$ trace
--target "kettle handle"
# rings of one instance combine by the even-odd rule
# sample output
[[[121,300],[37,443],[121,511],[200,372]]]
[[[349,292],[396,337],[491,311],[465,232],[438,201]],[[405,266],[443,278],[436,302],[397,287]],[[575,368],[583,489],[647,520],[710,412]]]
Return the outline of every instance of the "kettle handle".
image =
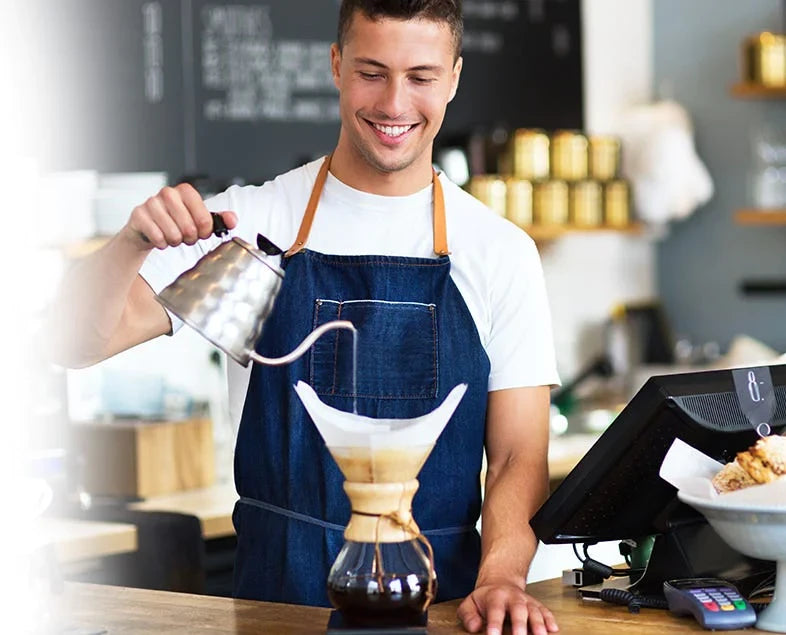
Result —
[[[255,351],[251,351],[249,356],[252,361],[266,365],[282,365],[287,364],[295,360],[304,354],[313,344],[316,340],[329,330],[341,328],[350,330],[354,332],[356,330],[352,322],[345,320],[333,320],[322,325],[313,331],[290,353],[284,356],[277,358],[269,358],[259,355]]]
[[[210,213],[212,220],[213,224],[212,233],[217,237],[221,238],[229,232],[229,230],[226,225],[221,214],[212,212]]]

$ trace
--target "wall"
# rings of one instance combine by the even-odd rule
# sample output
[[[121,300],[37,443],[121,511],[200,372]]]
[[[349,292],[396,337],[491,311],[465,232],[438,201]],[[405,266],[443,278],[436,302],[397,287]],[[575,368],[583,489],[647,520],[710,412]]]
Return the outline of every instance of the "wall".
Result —
[[[573,234],[540,248],[552,312],[558,364],[563,382],[570,380],[590,358],[603,349],[602,326],[615,303],[653,298],[656,294],[654,245],[647,235],[637,237],[608,233],[598,234]],[[613,133],[618,115],[630,106],[650,101],[652,80],[651,33],[651,0],[583,0],[582,5],[582,21],[585,127],[591,133]]]
[[[662,96],[673,98],[687,108],[694,121],[697,148],[715,183],[714,199],[686,220],[672,225],[670,235],[657,246],[657,273],[658,287],[675,330],[699,341],[715,340],[724,348],[735,335],[745,333],[780,351],[786,351],[786,296],[742,296],[737,289],[742,278],[784,277],[786,273],[786,227],[757,228],[736,225],[733,220],[734,209],[751,205],[747,180],[751,164],[750,136],[763,124],[786,130],[786,100],[742,100],[731,97],[728,88],[740,78],[739,50],[744,37],[761,30],[784,30],[781,0],[753,0],[741,3],[735,0],[658,0],[654,4],[654,84]]]

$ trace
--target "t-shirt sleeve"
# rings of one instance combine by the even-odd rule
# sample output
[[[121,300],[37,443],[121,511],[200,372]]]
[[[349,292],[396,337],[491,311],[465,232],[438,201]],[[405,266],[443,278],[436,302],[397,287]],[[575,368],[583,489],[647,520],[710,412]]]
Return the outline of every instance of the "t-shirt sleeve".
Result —
[[[486,348],[491,364],[488,391],[510,388],[545,385],[555,386],[560,384],[556,363],[550,312],[541,261],[534,243],[524,232],[516,232],[508,248],[498,250],[499,260],[491,271],[489,304],[491,313],[491,327]]]
[[[180,274],[194,266],[201,257],[216,247],[220,242],[219,237],[211,236],[209,239],[201,240],[191,246],[183,244],[177,247],[171,247],[164,249],[153,249],[149,254],[139,272],[142,277],[157,294],[177,278]],[[205,205],[210,212],[218,212],[230,210],[234,208],[231,191],[227,191],[205,200]],[[172,333],[177,332],[183,323],[179,318],[167,310],[172,326]]]

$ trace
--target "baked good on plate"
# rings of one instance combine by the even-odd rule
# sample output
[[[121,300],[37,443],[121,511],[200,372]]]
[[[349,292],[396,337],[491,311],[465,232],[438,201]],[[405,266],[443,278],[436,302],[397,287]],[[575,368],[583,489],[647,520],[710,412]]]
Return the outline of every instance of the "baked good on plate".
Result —
[[[780,478],[786,477],[786,436],[772,435],[759,439],[745,451],[737,453],[735,461],[726,464],[715,476],[712,480],[712,484],[719,493],[723,493],[737,490],[754,485],[772,482]]]

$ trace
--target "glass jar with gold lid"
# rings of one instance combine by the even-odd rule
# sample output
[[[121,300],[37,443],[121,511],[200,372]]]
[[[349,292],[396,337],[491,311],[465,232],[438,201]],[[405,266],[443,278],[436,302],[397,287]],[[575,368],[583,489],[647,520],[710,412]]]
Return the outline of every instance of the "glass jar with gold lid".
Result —
[[[468,184],[468,189],[469,193],[489,207],[501,216],[505,216],[506,212],[507,185],[505,179],[498,175],[477,175],[472,177]]]
[[[748,38],[743,42],[743,66],[746,80],[759,85],[770,87],[786,87],[786,34],[780,34],[768,32],[762,32]]]
[[[607,181],[617,178],[620,160],[620,150],[621,146],[619,138],[609,135],[591,135],[588,140],[589,144],[589,160],[588,162],[590,178],[600,181]]]
[[[507,186],[506,213],[506,217],[512,222],[521,227],[527,227],[533,223],[533,185],[531,181],[513,177],[509,177],[506,182]]]
[[[570,223],[578,227],[599,227],[603,222],[602,188],[599,182],[592,180],[585,180],[571,183],[569,187],[569,205]]]
[[[533,193],[533,211],[535,224],[542,225],[566,225],[569,219],[568,186],[566,182],[558,180],[550,180],[535,183]]]
[[[541,129],[517,129],[512,136],[510,152],[512,160],[512,173],[516,178],[530,180],[548,179],[550,168],[550,160],[549,153],[550,141],[548,135]]]
[[[580,132],[568,130],[562,130],[554,133],[551,138],[551,150],[550,154],[551,164],[551,177],[557,180],[574,181],[586,179],[588,175],[588,141],[586,136]]]
[[[611,227],[625,227],[631,224],[630,199],[630,189],[627,181],[623,180],[616,180],[607,182],[603,186],[603,196],[604,218],[605,224]]]

